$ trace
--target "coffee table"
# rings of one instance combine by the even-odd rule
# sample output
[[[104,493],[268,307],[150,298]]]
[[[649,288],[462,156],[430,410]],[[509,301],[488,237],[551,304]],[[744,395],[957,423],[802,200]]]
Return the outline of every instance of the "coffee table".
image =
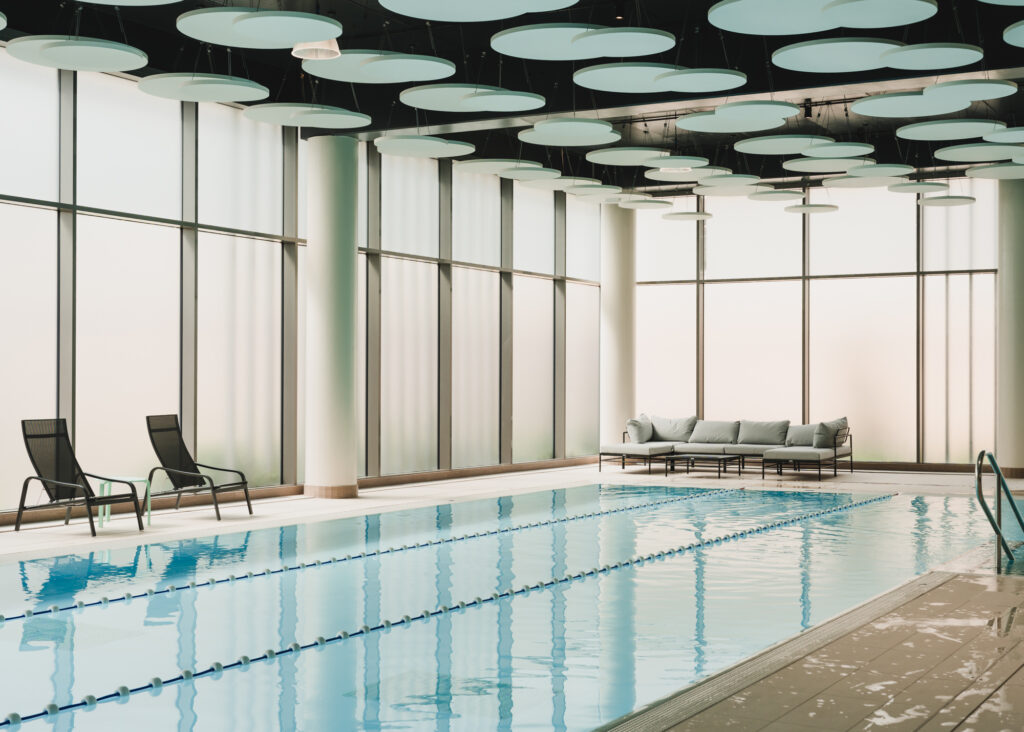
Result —
[[[687,474],[689,474],[691,468],[701,464],[714,464],[717,468],[717,477],[720,479],[723,471],[728,472],[728,464],[735,462],[737,470],[737,476],[742,474],[740,455],[709,454],[687,454],[674,454],[666,456],[672,463],[672,469],[675,470],[675,462],[680,461],[685,461]]]

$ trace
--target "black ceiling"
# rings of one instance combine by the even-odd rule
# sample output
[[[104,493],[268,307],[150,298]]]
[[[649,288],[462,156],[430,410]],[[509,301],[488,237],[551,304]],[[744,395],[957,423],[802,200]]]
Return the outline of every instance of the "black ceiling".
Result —
[[[631,106],[631,110],[611,119],[623,133],[623,143],[669,146],[682,153],[704,155],[719,164],[772,177],[782,173],[777,160],[735,154],[731,144],[744,135],[683,134],[673,126],[675,115],[665,104],[693,102],[695,95],[603,93],[580,88],[572,83],[573,70],[602,61],[562,62],[528,61],[500,56],[489,47],[490,36],[503,29],[523,24],[563,21],[655,27],[673,32],[680,41],[672,51],[640,60],[700,67],[728,67],[746,72],[749,81],[736,95],[871,83],[922,75],[889,69],[864,73],[822,75],[787,71],[769,63],[772,51],[792,42],[841,35],[883,37],[910,43],[947,41],[982,45],[986,58],[972,66],[949,70],[955,73],[1024,67],[1024,50],[1002,42],[1003,28],[1024,17],[1024,8],[991,5],[974,0],[940,0],[937,16],[903,28],[840,31],[791,37],[758,37],[725,32],[707,23],[707,10],[716,0],[582,0],[569,9],[486,23],[430,23],[388,12],[375,0],[263,0],[261,7],[280,5],[288,9],[314,10],[337,17],[344,25],[341,46],[435,54],[457,63],[456,75],[446,81],[470,81],[541,93],[548,99],[544,114]],[[492,118],[491,114],[453,114],[417,111],[397,101],[403,85],[353,85],[303,76],[299,62],[286,51],[233,50],[205,46],[177,32],[174,20],[179,14],[195,8],[229,4],[256,6],[258,0],[192,1],[161,6],[121,8],[120,20],[129,43],[147,51],[151,65],[140,73],[193,70],[226,73],[230,62],[233,73],[255,79],[271,88],[271,101],[319,101],[361,111],[372,116],[374,130],[415,127],[433,133],[438,125]],[[859,139],[876,144],[878,161],[933,165],[928,145],[897,143],[892,131],[907,120],[881,120],[848,114],[842,101],[823,104],[812,98],[809,113],[790,120],[781,132],[827,132],[838,139]],[[121,40],[122,30],[113,7],[60,0],[0,0],[10,24],[0,37],[73,32],[77,22],[80,34]],[[644,182],[639,170],[594,167],[584,161],[582,150],[521,146],[515,135],[517,122],[502,128],[460,132],[457,137],[477,145],[479,155],[487,157],[527,157],[547,162],[567,173],[592,175],[625,185]],[[1024,117],[1024,106],[1018,94],[997,102],[978,104],[957,116],[992,117],[1014,124]],[[655,113],[644,106],[661,104]]]

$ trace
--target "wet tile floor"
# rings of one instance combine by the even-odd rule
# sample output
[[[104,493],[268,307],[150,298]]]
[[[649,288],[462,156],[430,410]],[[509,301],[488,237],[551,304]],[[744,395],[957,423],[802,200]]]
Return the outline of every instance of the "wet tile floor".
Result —
[[[1024,577],[1011,575],[958,574],[943,583],[670,728],[674,732],[733,730],[775,732],[817,730],[841,730],[905,732],[909,730],[979,732],[994,730],[1024,730]]]

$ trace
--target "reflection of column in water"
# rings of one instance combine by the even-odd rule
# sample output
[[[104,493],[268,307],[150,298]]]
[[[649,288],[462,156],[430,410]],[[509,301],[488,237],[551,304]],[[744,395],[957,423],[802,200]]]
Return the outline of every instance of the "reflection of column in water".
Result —
[[[22,650],[29,649],[42,650],[47,645],[52,645],[53,653],[53,672],[51,676],[54,703],[63,706],[73,702],[74,666],[74,641],[75,629],[72,616],[69,612],[30,617],[22,621],[22,631],[21,644]],[[73,717],[69,714],[57,715],[55,729],[68,730],[72,729]]]
[[[499,730],[510,730],[512,726],[512,712],[513,694],[512,681],[513,675],[512,652],[512,600],[505,599],[497,601],[498,626],[497,653]],[[513,542],[511,532],[498,535],[499,551],[497,574],[497,586],[500,592],[512,586],[513,579],[512,568],[512,556]],[[498,498],[498,519],[506,519],[511,515],[513,503],[510,497]]]
[[[804,523],[802,534],[800,563],[801,591],[800,601],[801,607],[801,628],[806,631],[811,625],[811,528]]]
[[[916,496],[910,503],[915,516],[913,536],[915,541],[915,574],[922,574],[928,570],[928,560],[927,539],[929,531],[928,504],[925,496]]]
[[[707,644],[705,618],[706,566],[706,557],[704,548],[699,548],[694,551],[694,557],[695,618],[694,641],[694,677],[698,679],[704,676],[707,659]],[[697,542],[703,541],[706,524],[703,514],[698,513],[695,519],[695,538]]]
[[[298,661],[298,654],[293,653],[278,657],[276,665],[279,677],[280,691],[278,729],[282,732],[291,732],[296,729],[297,683],[296,665]],[[297,640],[297,585],[300,572],[285,572],[280,575],[279,622],[278,634],[279,638],[278,648],[285,648]],[[297,548],[297,525],[282,527],[279,537],[280,547],[279,555],[282,559],[295,557]]]
[[[599,581],[598,612],[598,626],[600,642],[600,672],[599,691],[602,719],[613,719],[635,708],[635,661],[636,651],[634,577],[636,570],[623,568],[603,576]],[[625,560],[636,555],[636,531],[634,522],[629,516],[611,515],[599,519],[598,539],[601,565]]]
[[[378,729],[380,718],[380,685],[381,681],[380,664],[380,633],[371,633],[363,637],[365,652],[363,692],[365,696],[363,722],[370,729]],[[381,602],[380,561],[378,557],[366,557],[362,563],[365,569],[364,586],[364,604],[363,617],[365,623],[374,625],[380,617]],[[368,515],[366,519],[365,547],[367,551],[378,549],[380,545],[380,515]]]
[[[551,678],[553,708],[552,721],[552,729],[558,732],[563,732],[567,729],[565,717],[566,709],[564,696],[566,676],[566,606],[564,584],[558,583],[552,589],[552,644],[551,655],[552,665]],[[567,550],[567,530],[565,522],[553,525],[552,536],[552,577],[563,577],[567,572],[566,554]],[[565,516],[565,491],[553,491],[552,496],[552,516]]]
[[[452,698],[451,677],[453,648],[452,635],[452,617],[449,612],[437,617],[436,631],[437,633],[435,654],[436,666],[435,700],[437,712],[436,730],[449,730],[452,713]],[[452,606],[452,544],[442,544],[437,550],[436,582],[437,598],[437,605]],[[442,505],[436,508],[436,527],[438,536],[449,536],[452,523],[452,506]]]
[[[176,626],[178,639],[177,661],[178,668],[195,670],[197,617],[196,604],[197,592],[174,592],[169,595],[178,604],[178,617]],[[180,683],[175,685],[176,700],[175,704],[178,711],[178,732],[193,732],[197,719],[195,709],[196,690],[194,683]]]

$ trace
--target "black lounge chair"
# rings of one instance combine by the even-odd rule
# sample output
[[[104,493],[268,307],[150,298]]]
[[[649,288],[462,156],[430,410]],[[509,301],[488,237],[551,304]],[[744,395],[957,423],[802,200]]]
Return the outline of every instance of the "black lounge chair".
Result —
[[[65,419],[22,420],[22,429],[27,452],[37,474],[24,480],[15,527],[18,532],[25,511],[61,506],[65,507],[65,525],[69,523],[72,507],[85,505],[92,535],[96,536],[93,514],[93,508],[120,503],[133,503],[140,531],[144,529],[141,514],[141,510],[135,486],[128,481],[85,473],[78,463],[71,445]],[[129,492],[103,496],[96,495],[87,478],[94,478],[100,481],[124,484],[129,488]],[[41,482],[49,499],[47,504],[25,506],[29,485],[33,480]]]
[[[176,509],[180,506],[181,496],[187,493],[198,493],[209,491],[212,497],[217,519],[221,519],[217,495],[222,492],[243,490],[249,513],[253,514],[246,478],[242,472],[236,470],[201,464],[195,462],[183,440],[177,414],[147,416],[147,425],[150,439],[161,465],[150,472],[149,479],[151,487],[155,472],[161,471],[166,474],[177,494]],[[200,472],[199,468],[238,475],[238,480],[228,483],[216,484],[211,477]]]

